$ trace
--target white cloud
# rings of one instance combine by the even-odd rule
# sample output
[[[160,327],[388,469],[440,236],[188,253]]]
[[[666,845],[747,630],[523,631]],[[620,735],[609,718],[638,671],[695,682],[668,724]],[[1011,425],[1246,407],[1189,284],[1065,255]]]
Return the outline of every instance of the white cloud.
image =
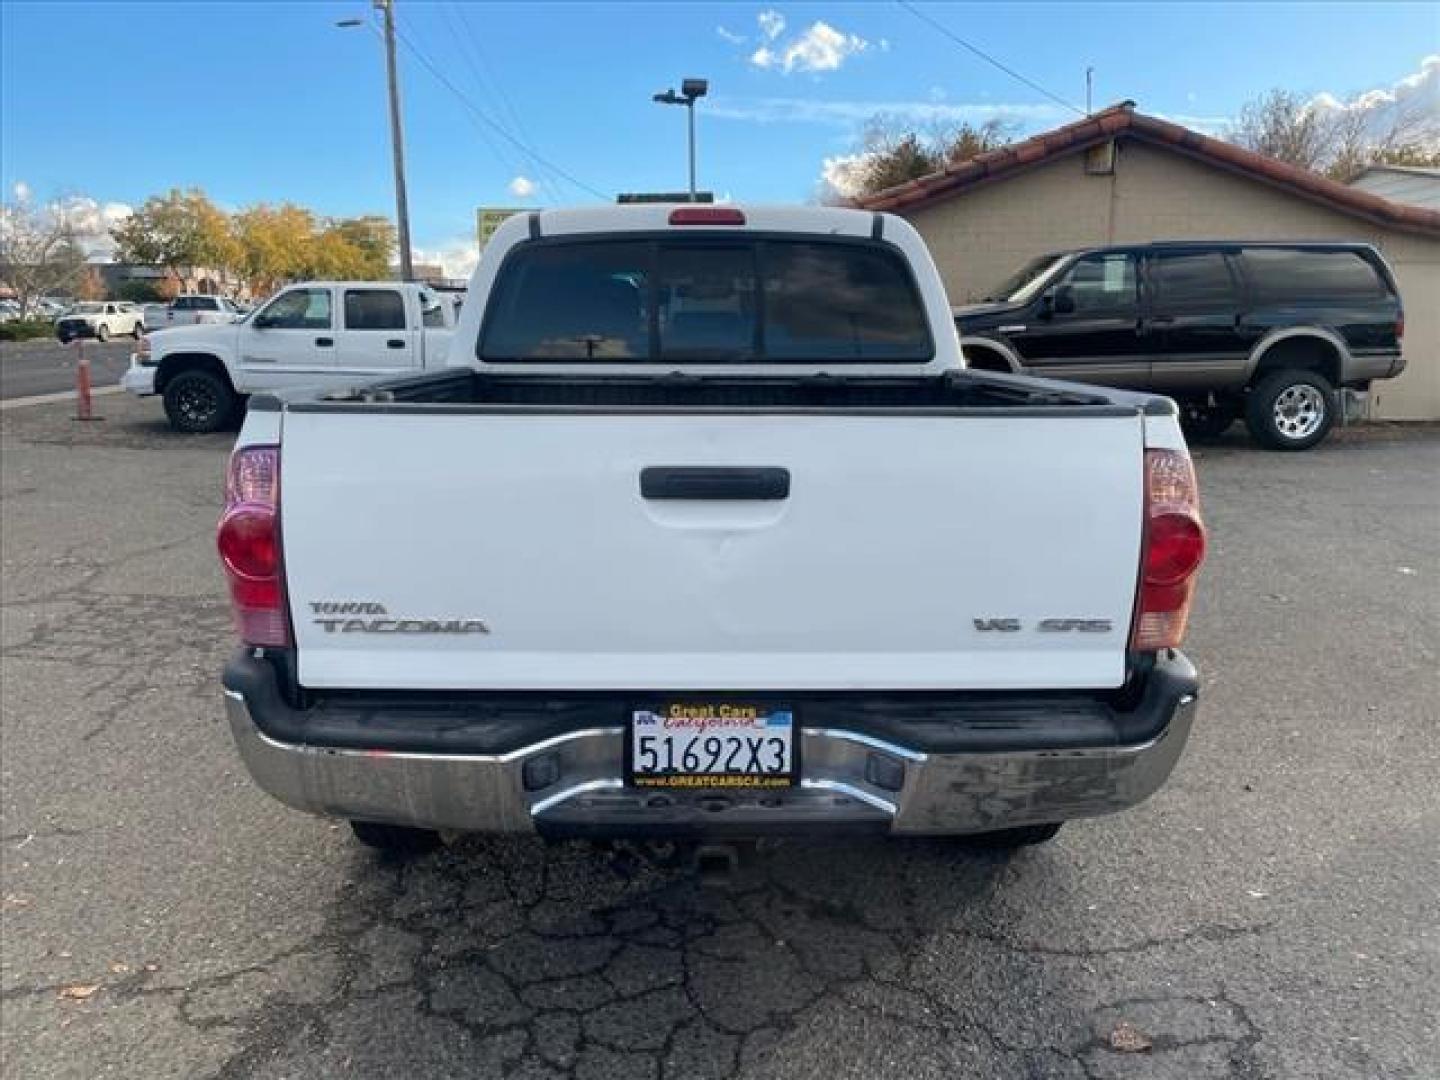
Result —
[[[113,259],[116,245],[109,231],[132,214],[134,208],[123,202],[103,202],[84,195],[67,195],[39,205],[32,204],[33,190],[25,181],[17,181],[10,187],[16,203],[30,203],[38,215],[49,222],[62,223],[68,227],[81,251],[91,260],[106,261]]]
[[[479,250],[475,236],[463,236],[447,242],[436,248],[414,248],[414,260],[419,263],[439,264],[447,278],[466,279],[473,273],[479,257]]]
[[[752,54],[750,63],[762,68],[778,68],[788,75],[794,72],[811,73],[838,70],[846,59],[865,51],[871,44],[856,34],[845,33],[822,21],[816,21],[806,30],[785,42],[778,42],[775,49],[763,45]],[[780,31],[772,35],[766,27],[766,37],[774,41]]]
[[[784,31],[786,24],[784,17],[774,10],[764,10],[756,17],[761,33],[766,40],[775,40]]]
[[[713,100],[706,110],[707,117],[762,123],[793,123],[821,125],[854,130],[878,115],[918,124],[956,122],[982,123],[993,118],[1021,124],[1046,124],[1060,122],[1071,115],[1058,106],[1045,104],[1014,104],[983,102],[822,100],[778,97],[746,98],[721,98]]]
[[[724,25],[717,25],[715,29],[718,36],[727,42],[733,45],[737,45],[744,44],[747,40],[746,36],[727,29]]]
[[[1317,93],[1309,103],[1309,107],[1322,111],[1361,112],[1375,112],[1396,107],[1415,108],[1433,115],[1440,115],[1440,53],[1423,57],[1418,70],[1400,79],[1387,88],[1373,89],[1359,93],[1347,99],[1328,92]]]
[[[508,189],[511,193],[519,198],[530,198],[536,190],[536,183],[523,175],[517,175],[509,182]]]
[[[1345,97],[1329,92],[1318,93],[1307,102],[1306,109],[1357,127],[1362,139],[1380,143],[1399,135],[1403,141],[1416,141],[1440,149],[1440,55],[1429,55],[1422,59],[1418,70],[1401,78],[1386,88],[1371,89]]]
[[[826,193],[847,198],[860,194],[864,166],[871,155],[865,153],[826,157],[822,162],[821,183]]]

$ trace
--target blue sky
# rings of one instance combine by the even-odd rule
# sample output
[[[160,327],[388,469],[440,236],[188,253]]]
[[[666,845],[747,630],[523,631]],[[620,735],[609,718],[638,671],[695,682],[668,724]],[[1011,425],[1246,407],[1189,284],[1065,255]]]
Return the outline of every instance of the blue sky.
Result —
[[[881,111],[915,117],[1010,118],[1022,134],[1063,123],[1073,114],[973,56],[897,4],[474,4],[396,0],[397,19],[407,40],[400,53],[415,246],[464,262],[476,205],[551,205],[596,199],[490,131],[424,67],[413,46],[479,110],[584,185],[606,194],[622,190],[680,190],[685,182],[683,110],[651,104],[649,95],[691,74],[710,78],[712,90],[698,114],[700,185],[742,201],[801,201],[814,196],[824,161],[851,151],[865,116]],[[224,206],[291,199],[328,215],[392,212],[381,44],[368,29],[335,29],[336,19],[370,16],[368,2],[303,3],[2,3],[0,89],[3,93],[0,170],[8,199],[19,182],[40,198],[83,195],[109,205],[112,216],[170,186],[200,186]],[[1440,46],[1440,9],[1433,4],[1056,4],[920,5],[926,14],[1064,99],[1083,104],[1085,67],[1095,66],[1096,106],[1130,96],[1146,111],[1216,129],[1247,99],[1274,86],[1347,99],[1415,75]]]

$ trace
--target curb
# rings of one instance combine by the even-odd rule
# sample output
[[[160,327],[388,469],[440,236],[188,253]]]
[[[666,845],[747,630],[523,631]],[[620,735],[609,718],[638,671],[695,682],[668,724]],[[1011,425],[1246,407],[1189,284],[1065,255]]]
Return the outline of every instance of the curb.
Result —
[[[0,401],[0,411],[4,411],[25,406],[37,405],[76,400],[76,391],[71,390],[52,393],[16,398]],[[92,389],[92,396],[109,395],[119,393],[124,389],[119,384]]]

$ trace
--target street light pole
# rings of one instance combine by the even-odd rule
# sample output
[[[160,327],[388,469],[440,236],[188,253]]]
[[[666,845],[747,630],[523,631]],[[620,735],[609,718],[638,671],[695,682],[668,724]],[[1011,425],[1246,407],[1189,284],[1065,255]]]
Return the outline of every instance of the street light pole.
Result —
[[[694,106],[696,101],[708,93],[708,83],[705,79],[687,78],[682,81],[681,93],[677,94],[672,88],[653,95],[652,100],[658,103],[673,105],[683,105],[687,107],[688,117],[689,202],[697,202],[696,172],[695,117]]]
[[[689,168],[688,172],[689,182],[688,186],[690,203],[696,202],[696,172],[694,99],[687,99],[688,127],[688,154]]]
[[[397,221],[397,232],[401,280],[408,282],[414,279],[403,151],[403,129],[396,61],[396,48],[393,0],[373,0],[374,7],[383,12],[386,59]]]

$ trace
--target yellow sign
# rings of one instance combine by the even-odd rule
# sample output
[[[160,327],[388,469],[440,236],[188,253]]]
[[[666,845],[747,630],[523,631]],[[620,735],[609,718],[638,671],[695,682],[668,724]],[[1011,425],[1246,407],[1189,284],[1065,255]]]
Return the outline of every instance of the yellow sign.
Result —
[[[513,215],[528,212],[523,208],[477,208],[477,235],[479,247],[483,249],[503,222]]]

